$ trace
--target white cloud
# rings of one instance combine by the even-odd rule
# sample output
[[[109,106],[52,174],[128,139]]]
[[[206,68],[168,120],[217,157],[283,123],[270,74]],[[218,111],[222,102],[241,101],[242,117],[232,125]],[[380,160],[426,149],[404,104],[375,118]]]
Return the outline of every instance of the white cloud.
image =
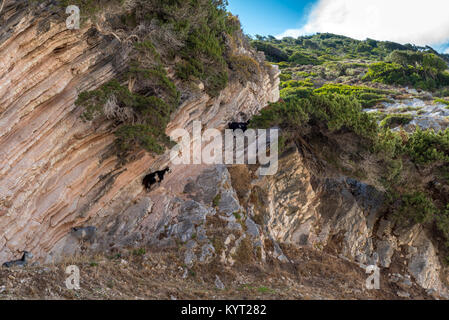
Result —
[[[449,54],[449,46],[448,49],[447,47],[443,53],[448,54]]]
[[[303,28],[287,30],[277,37],[290,36],[294,37],[319,32],[327,32],[344,35],[361,40],[368,38],[379,40],[387,40],[402,43],[412,43],[418,45],[428,45],[443,44],[449,40],[449,0],[443,0],[339,0],[320,0],[309,15]]]

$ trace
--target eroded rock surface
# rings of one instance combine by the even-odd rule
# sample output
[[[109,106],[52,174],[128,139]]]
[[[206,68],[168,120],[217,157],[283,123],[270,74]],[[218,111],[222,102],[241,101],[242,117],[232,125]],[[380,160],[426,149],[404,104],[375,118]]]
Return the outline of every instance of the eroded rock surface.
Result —
[[[134,234],[132,227],[146,220],[149,231],[156,228],[161,219],[168,219],[173,215],[164,216],[170,205],[176,206],[169,189],[165,193],[163,185],[155,196],[147,198],[140,180],[147,173],[159,169],[168,162],[168,155],[155,158],[142,152],[135,155],[129,163],[121,165],[109,151],[114,140],[113,123],[109,121],[83,122],[80,117],[82,110],[74,104],[79,92],[96,88],[122,71],[127,61],[127,54],[116,37],[103,34],[93,27],[70,31],[66,28],[65,19],[43,4],[33,11],[27,7],[27,1],[13,1],[6,4],[1,14],[0,53],[0,178],[0,261],[10,260],[24,250],[32,251],[37,259],[51,261],[62,251],[72,253],[76,251],[69,243],[71,227],[94,225],[98,227],[98,238],[101,244],[102,227],[107,227],[110,238],[119,243],[133,244],[141,238]],[[216,98],[211,98],[202,90],[187,98],[174,115],[167,129],[168,134],[175,128],[190,128],[193,120],[202,121],[204,127],[222,128],[239,114],[252,115],[270,102],[278,100],[279,70],[272,68],[261,72],[256,83],[232,83]],[[174,173],[173,183],[177,185],[189,175]],[[255,59],[263,59],[263,55],[256,55]],[[124,222],[116,216],[126,217]]]
[[[187,267],[216,260],[228,267],[247,263],[249,258],[262,262],[272,259],[288,264],[296,258],[288,252],[288,246],[311,249],[338,257],[339,261],[358,263],[361,267],[376,264],[381,267],[388,282],[399,286],[398,297],[408,297],[407,288],[418,285],[441,297],[447,297],[447,282],[437,249],[424,229],[416,225],[400,229],[382,215],[384,193],[365,183],[342,176],[321,177],[308,167],[302,154],[295,147],[282,155],[276,175],[261,177],[249,165],[238,168],[215,165],[186,165],[170,166],[171,171],[158,186],[147,192],[142,184],[142,178],[148,173],[169,166],[169,154],[153,157],[143,152],[137,154],[125,165],[109,152],[114,139],[112,123],[107,121],[88,123],[80,119],[82,110],[73,104],[79,92],[96,88],[122,71],[128,55],[114,36],[102,34],[93,27],[77,31],[67,30],[63,19],[41,6],[38,13],[25,10],[23,0],[6,6],[1,16],[0,51],[0,201],[0,261],[12,260],[25,250],[32,252],[38,261],[49,263],[84,252],[106,252],[146,246],[177,247]],[[234,81],[214,99],[209,96],[201,88],[182,102],[173,116],[167,130],[167,135],[178,127],[191,131],[192,121],[201,121],[204,128],[224,129],[228,122],[246,120],[268,104],[279,99],[279,70],[273,67],[262,71],[257,80],[243,85]],[[74,235],[71,228],[95,226],[95,235],[87,239]],[[241,51],[260,61],[264,58],[259,54]],[[225,285],[217,277],[217,289]]]

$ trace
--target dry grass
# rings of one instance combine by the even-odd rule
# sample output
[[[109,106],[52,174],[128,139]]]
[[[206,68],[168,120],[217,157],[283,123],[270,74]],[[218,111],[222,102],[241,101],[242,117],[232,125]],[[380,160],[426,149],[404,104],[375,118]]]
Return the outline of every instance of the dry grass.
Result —
[[[121,256],[110,257],[101,255],[77,257],[63,261],[59,264],[21,269],[0,269],[0,288],[4,287],[0,299],[121,299],[131,300],[140,299],[324,299],[398,299],[395,292],[399,289],[383,280],[380,291],[369,291],[364,288],[366,276],[363,270],[356,265],[328,254],[306,249],[283,246],[284,251],[293,262],[285,264],[268,259],[265,264],[254,262],[240,263],[232,268],[226,268],[215,260],[209,264],[197,264],[187,272],[176,249],[162,251],[146,249],[146,253],[141,255],[133,254],[133,250],[124,251]],[[81,290],[70,290],[65,287],[65,267],[71,264],[77,265],[81,272]],[[422,290],[412,287],[409,292],[413,298],[420,299],[428,298]],[[213,283],[217,274],[226,286],[225,290],[218,290]]]

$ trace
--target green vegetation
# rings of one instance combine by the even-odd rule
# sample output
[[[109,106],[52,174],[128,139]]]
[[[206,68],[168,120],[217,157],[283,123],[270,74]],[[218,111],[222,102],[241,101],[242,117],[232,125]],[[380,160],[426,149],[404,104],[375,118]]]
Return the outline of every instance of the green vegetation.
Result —
[[[288,61],[289,57],[286,52],[285,52],[274,45],[271,44],[266,42],[258,41],[253,41],[252,44],[258,51],[260,51],[264,52],[268,61],[275,62],[279,62]]]
[[[409,193],[403,194],[400,198],[401,203],[400,206],[396,212],[396,218],[405,222],[411,221],[415,223],[428,223],[433,221],[438,211],[432,200],[427,195],[422,192],[415,192],[413,193]]]
[[[402,156],[406,156],[417,165],[427,166],[441,163],[442,165],[449,164],[449,128],[444,131],[436,132],[432,130],[422,130],[418,127],[413,134],[408,134],[403,131],[395,132],[385,128],[380,130],[376,144],[376,150],[391,158],[397,158]]]
[[[447,251],[449,248],[449,204],[439,210],[435,205],[434,201],[427,193],[417,191],[419,192],[408,193],[401,196],[400,201],[400,206],[395,213],[395,217],[399,223],[406,223],[411,221],[412,223],[431,224],[435,225],[437,232],[446,240],[443,244]],[[444,263],[449,264],[449,255],[446,255]]]
[[[444,99],[435,99],[435,102],[439,103],[443,103],[444,104],[449,105],[449,101]]]
[[[449,109],[449,100],[442,99],[438,99],[438,98],[433,101],[436,103],[440,103],[445,104],[448,106],[445,108]]]
[[[395,114],[384,114],[381,107],[377,112],[365,113],[362,108],[372,108],[404,94],[389,85],[405,86],[431,91],[438,97],[435,102],[449,105],[449,77],[448,66],[449,56],[439,54],[430,47],[420,47],[372,40],[360,41],[332,34],[317,34],[312,36],[278,39],[271,37],[256,36],[252,43],[258,50],[263,51],[270,62],[278,65],[281,71],[280,101],[264,109],[251,120],[251,126],[256,128],[280,127],[282,144],[296,143],[313,153],[313,159],[321,159],[344,175],[367,180],[367,174],[358,163],[361,153],[380,164],[375,179],[386,191],[386,198],[390,200],[388,210],[396,219],[397,223],[420,223],[435,227],[445,241],[449,253],[449,214],[448,197],[444,194],[449,186],[449,129],[439,132],[418,129],[410,133],[390,130],[410,123],[414,117],[407,112],[421,112],[419,107],[398,108]],[[352,134],[355,150],[345,150],[349,159],[342,163],[342,159],[334,154],[335,150],[328,139],[338,141],[339,137],[348,137],[348,133]],[[440,186],[439,193],[423,181],[423,175]],[[314,143],[324,143],[329,150],[315,149]]]
[[[433,53],[429,53],[406,51],[393,51],[387,58],[387,62],[381,62],[375,63],[369,66],[369,70],[364,79],[370,81],[388,84],[403,85],[401,86],[410,85],[416,88],[427,90],[435,90],[441,87],[449,85],[449,73],[445,71],[448,67],[447,62]]]
[[[259,293],[264,294],[272,293],[275,291],[272,289],[267,287],[261,286],[262,287],[258,287],[257,290]]]
[[[381,102],[389,101],[386,95],[391,93],[389,91],[360,86],[355,86],[339,84],[325,84],[320,88],[314,91],[316,93],[322,95],[336,94],[354,97],[361,103],[363,107],[371,107]]]
[[[317,95],[329,95],[336,94],[351,97],[357,100],[364,108],[372,107],[382,102],[387,102],[391,100],[386,96],[392,93],[385,90],[375,89],[363,86],[353,86],[349,85],[328,83],[317,89],[314,89],[314,84],[311,79],[307,79],[303,80],[290,80],[282,81],[280,87],[280,95],[282,99],[286,99],[292,96],[303,98],[309,97],[313,93]]]
[[[394,123],[403,124],[411,120],[409,116],[400,115],[389,115],[378,126],[375,114],[364,113],[357,97],[349,87],[347,92],[336,86],[337,90],[320,90],[310,91],[307,97],[291,95],[285,99],[266,108],[251,120],[251,127],[266,128],[278,125],[282,130],[281,138],[289,142],[295,142],[304,143],[308,129],[314,128],[324,135],[337,135],[343,132],[352,132],[356,139],[360,141],[358,151],[366,152],[377,158],[381,164],[381,174],[380,181],[384,186],[387,192],[387,198],[391,199],[390,209],[399,224],[408,222],[435,225],[445,239],[449,251],[449,209],[442,208],[441,199],[425,186],[419,186],[414,183],[410,185],[403,177],[408,174],[402,171],[412,169],[404,167],[404,163],[409,163],[424,170],[437,173],[441,171],[446,173],[447,179],[444,184],[449,185],[449,129],[438,132],[431,130],[424,131],[419,129],[409,134],[404,131],[394,132],[388,128]],[[337,162],[335,167],[345,175],[358,175],[360,168],[349,171]],[[323,155],[324,159],[330,163],[335,161],[331,157]],[[291,87],[293,83],[285,83],[285,87]],[[303,88],[309,87],[303,82]]]
[[[77,99],[76,104],[85,108],[83,115],[84,120],[91,120],[100,115],[104,115],[111,116],[111,114],[117,119],[123,122],[116,132],[117,140],[117,146],[120,152],[124,152],[135,149],[137,147],[141,147],[150,152],[154,152],[159,154],[164,151],[163,145],[169,145],[169,139],[165,134],[165,128],[170,119],[170,115],[176,108],[176,104],[178,100],[178,92],[174,90],[172,84],[161,71],[153,72],[155,70],[147,70],[148,76],[152,75],[151,79],[158,83],[157,88],[162,92],[168,91],[168,95],[171,99],[165,99],[171,103],[167,103],[157,96],[147,96],[137,93],[131,93],[128,87],[123,86],[116,80],[112,80],[96,90],[81,93]],[[165,80],[162,82],[160,77]]]
[[[299,52],[294,52],[288,59],[288,61],[293,64],[300,65],[315,65],[320,64],[320,63],[317,58],[307,54]]]
[[[231,36],[241,29],[239,21],[225,10],[226,2],[219,0],[203,0],[201,1],[191,0],[189,1],[172,1],[178,4],[169,6],[171,5],[164,4],[163,9],[164,22],[173,24],[173,28],[179,33],[186,35],[185,40],[185,46],[179,51],[182,61],[178,63],[176,69],[178,77],[184,80],[192,80],[196,78],[203,81],[209,94],[215,96],[226,87],[228,79],[228,64],[236,61],[235,57],[231,59],[225,56],[227,52],[224,34]],[[183,9],[188,8],[189,14],[180,19],[175,13],[182,8]],[[203,17],[195,21],[191,21],[192,17]]]
[[[340,95],[328,95],[311,93],[309,97],[304,98],[291,96],[285,100],[271,105],[271,106],[261,111],[260,115],[255,116],[251,121],[251,127],[266,128],[274,126],[278,126],[283,129],[284,134],[289,139],[294,139],[302,131],[301,129],[314,123],[325,126],[329,130],[334,131],[345,129],[352,131],[360,136],[371,140],[375,138],[377,133],[377,124],[375,118],[371,115],[362,111],[362,107],[355,97]]]
[[[59,0],[59,6],[64,9],[71,5],[77,5],[80,9],[80,13],[82,21],[86,21],[88,19],[93,18],[98,13],[105,7],[113,5],[122,5],[124,2],[124,0]]]
[[[403,51],[436,53],[431,47],[420,47],[408,44],[406,45],[385,41],[377,41],[370,39],[363,41],[352,39],[348,37],[327,33],[320,33],[310,36],[305,36],[297,38],[288,37],[281,39],[277,39],[271,36],[265,37],[258,36],[251,43],[260,51],[265,52],[266,56],[269,61],[277,63],[284,62],[291,64],[318,64],[331,61],[341,61],[349,59],[360,59],[376,61],[383,61],[394,51]],[[449,61],[448,57],[441,55],[444,60]]]
[[[281,89],[290,88],[300,87],[313,88],[314,85],[312,81],[308,79],[304,80],[297,81],[299,80],[293,80],[285,81],[281,82],[280,87]]]
[[[251,80],[255,81],[254,77],[258,77],[261,72],[260,68],[259,63],[252,58],[248,56],[244,55],[232,55],[229,59],[229,68],[235,73],[238,78],[240,82],[244,84]]]
[[[136,256],[141,256],[145,255],[146,251],[145,248],[140,248],[138,249],[134,249],[132,252],[133,255]]]
[[[445,87],[449,86],[448,57],[438,53],[430,47],[418,47],[410,44],[404,45],[391,42],[376,41],[369,39],[361,41],[342,36],[326,33],[300,37],[296,39],[289,37],[282,39],[277,39],[271,36],[267,37],[255,36],[258,38],[252,41],[252,45],[259,51],[263,51],[270,62],[278,64],[281,70],[285,71],[281,77],[282,81],[311,77],[303,71],[295,73],[293,69],[299,66],[320,66],[315,69],[314,75],[328,80],[343,77],[356,77],[360,76],[360,80],[391,85],[412,86],[418,89],[435,91],[440,90],[442,95],[448,91]],[[368,103],[376,104],[376,99],[381,99],[381,97],[373,97],[373,101]]]
[[[415,133],[410,136],[405,146],[406,151],[413,161],[419,164],[427,164],[439,161],[444,162],[449,162],[449,128],[444,131],[435,132],[432,130],[423,131],[418,128]]]
[[[380,122],[380,126],[385,127],[396,127],[401,125],[405,125],[409,123],[413,120],[413,116],[408,114],[389,114],[391,115],[386,115],[384,119]]]
[[[216,195],[213,200],[213,203],[212,203],[214,207],[218,207],[219,204],[221,199],[221,195],[220,193]]]
[[[286,81],[282,81],[280,87],[280,96],[282,99],[286,99],[291,96],[298,97],[305,97],[303,98],[310,96],[313,90],[313,83],[309,80],[304,80],[298,81],[292,80],[288,80]]]
[[[89,121],[97,118],[114,120],[117,126],[116,135],[116,147],[118,154],[124,157],[131,151],[141,148],[157,154],[163,153],[166,147],[170,145],[169,139],[165,134],[165,129],[170,120],[170,116],[177,108],[180,102],[180,94],[174,80],[178,79],[178,86],[191,87],[191,83],[203,83],[206,92],[211,96],[217,96],[226,86],[230,78],[239,80],[243,84],[259,76],[261,67],[258,62],[247,56],[235,54],[237,47],[248,46],[242,34],[239,20],[226,11],[227,1],[221,0],[136,0],[132,8],[118,16],[109,27],[120,32],[124,31],[129,38],[138,39],[131,47],[130,58],[126,72],[96,90],[80,93],[76,104],[84,108],[83,119]],[[114,5],[118,7],[123,5],[123,1],[87,0],[77,0],[69,3],[78,5],[86,20],[93,19],[105,8]],[[175,76],[168,76],[167,70],[174,71]],[[68,1],[61,1],[60,6],[65,7]],[[140,25],[146,30],[140,30],[136,25]]]

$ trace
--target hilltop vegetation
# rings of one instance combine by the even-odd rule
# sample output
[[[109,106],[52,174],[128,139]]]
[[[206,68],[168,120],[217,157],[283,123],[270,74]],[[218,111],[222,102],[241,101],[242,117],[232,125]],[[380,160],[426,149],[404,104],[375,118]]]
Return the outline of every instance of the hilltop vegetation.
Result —
[[[368,39],[364,41],[355,40],[347,37],[325,33],[301,37],[297,39],[289,37],[280,40],[273,37],[259,37],[252,41],[252,45],[259,50],[264,52],[269,61],[278,64],[283,70],[303,65],[322,66],[316,70],[322,70],[325,76],[333,73],[337,76],[347,75],[352,76],[351,72],[360,67],[365,75],[360,79],[366,82],[374,82],[393,85],[410,86],[425,90],[435,90],[449,87],[448,56],[439,54],[430,47],[420,47],[409,44],[403,45],[392,42]],[[284,80],[294,75],[286,70]]]
[[[428,53],[408,51],[399,51],[395,50],[387,57],[386,62],[373,63],[369,66],[369,70],[364,79],[368,81],[378,82],[388,84],[405,85],[409,85],[419,89],[430,90],[435,90],[449,85],[449,74],[446,70],[448,66],[444,60],[433,53]]]
[[[296,39],[291,37],[286,37],[282,39],[277,39],[271,36],[266,37],[256,36],[252,43],[257,49],[265,52],[268,60],[272,62],[284,62],[296,64],[304,64],[300,57],[307,57],[306,61],[314,61],[319,64],[330,61],[339,61],[351,59],[362,59],[376,61],[384,61],[393,51],[404,51],[432,53],[449,62],[447,55],[439,55],[435,50],[428,46],[424,47],[417,46],[410,44],[402,45],[397,43],[386,41],[378,41],[370,39],[362,41],[343,36],[327,33],[321,33],[311,36],[303,36]]]
[[[227,2],[222,0],[136,0],[132,8],[118,10],[118,16],[109,19],[113,22],[103,28],[113,30],[115,35],[126,37],[125,46],[130,46],[128,67],[119,77],[105,84],[97,90],[81,93],[76,104],[85,108],[84,119],[89,121],[99,117],[106,117],[117,121],[117,150],[122,156],[139,148],[156,153],[162,153],[169,144],[169,140],[165,133],[165,128],[170,120],[170,116],[177,108],[181,101],[181,91],[188,92],[198,90],[199,84],[204,85],[205,91],[212,97],[216,96],[226,87],[230,78],[245,83],[258,75],[264,66],[250,57],[236,53],[237,47],[250,47],[243,36],[239,20],[226,11]],[[80,6],[84,23],[97,19],[98,14],[123,6],[124,1],[79,0],[72,3]],[[66,1],[62,1],[60,5],[65,6]]]
[[[371,40],[361,41],[330,34],[318,34],[313,36],[279,39],[259,37],[251,42],[257,49],[265,52],[267,59],[281,68],[281,100],[264,109],[250,122],[254,128],[278,126],[282,129],[281,146],[294,143],[304,152],[310,154],[306,158],[323,164],[317,167],[330,167],[339,174],[367,181],[384,189],[388,200],[385,214],[394,216],[398,224],[422,223],[432,229],[445,240],[441,244],[443,251],[449,252],[449,129],[438,132],[418,128],[413,132],[389,129],[393,124],[401,126],[412,122],[412,116],[400,113],[382,114],[382,103],[401,99],[408,91],[403,88],[409,86],[430,92],[424,94],[443,97],[435,101],[445,104],[449,91],[449,78],[447,56],[440,55],[431,48]],[[377,112],[366,113],[363,108],[379,108]],[[352,140],[345,140],[349,134]],[[346,142],[343,146],[341,140]]]

